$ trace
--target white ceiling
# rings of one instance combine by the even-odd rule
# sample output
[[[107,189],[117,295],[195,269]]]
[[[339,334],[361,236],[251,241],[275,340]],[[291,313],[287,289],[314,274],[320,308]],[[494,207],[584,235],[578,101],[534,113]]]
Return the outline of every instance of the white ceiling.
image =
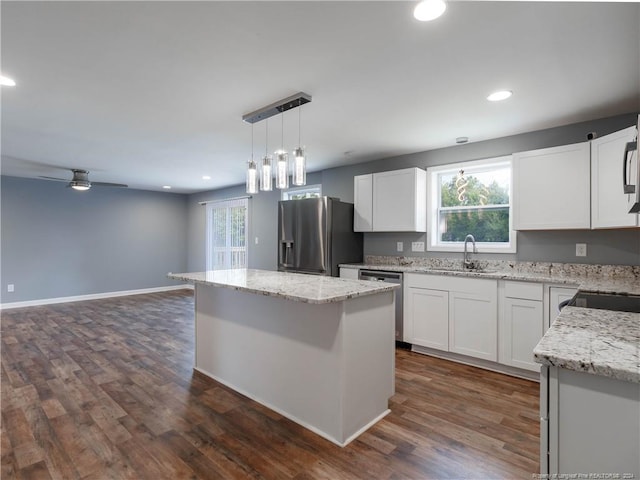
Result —
[[[241,121],[242,115],[302,90],[314,97],[302,110],[302,143],[308,147],[310,171],[453,145],[457,136],[468,136],[472,142],[640,110],[640,3],[544,2],[450,2],[446,14],[434,22],[420,23],[411,16],[415,1],[155,2],[15,2],[1,1],[1,71],[17,80],[17,87],[2,87],[2,174],[35,178],[41,175],[71,178],[64,168],[90,169],[92,181],[128,183],[133,188],[160,190],[162,185],[172,185],[174,192],[196,192],[244,182],[246,162],[251,152],[251,126]],[[298,110],[284,113],[286,149],[298,146]],[[280,146],[281,116],[269,120],[269,151]],[[263,155],[265,147],[265,121],[254,125],[256,157]],[[484,99],[491,91],[504,88],[514,90],[513,98],[493,104]]]

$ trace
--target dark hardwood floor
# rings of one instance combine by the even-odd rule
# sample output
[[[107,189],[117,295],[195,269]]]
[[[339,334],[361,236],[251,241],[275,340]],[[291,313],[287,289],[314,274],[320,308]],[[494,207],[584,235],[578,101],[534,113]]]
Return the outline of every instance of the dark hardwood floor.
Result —
[[[538,471],[539,416],[538,411],[538,384],[405,351],[397,350],[396,394],[389,403],[392,413],[343,449],[206,377],[193,371],[193,296],[189,289],[170,292],[2,311],[2,386],[1,479],[221,479],[225,478],[308,479],[442,479],[529,478]]]

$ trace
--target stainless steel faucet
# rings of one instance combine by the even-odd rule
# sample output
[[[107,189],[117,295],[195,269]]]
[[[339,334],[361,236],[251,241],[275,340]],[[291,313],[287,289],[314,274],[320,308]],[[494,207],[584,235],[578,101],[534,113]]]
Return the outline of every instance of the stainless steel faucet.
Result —
[[[473,249],[473,253],[477,253],[477,249],[475,239],[473,235],[469,234],[465,237],[464,246],[464,268],[470,269],[474,267],[474,263],[470,260],[469,255],[470,257],[470,252],[468,252],[468,243],[472,241]]]

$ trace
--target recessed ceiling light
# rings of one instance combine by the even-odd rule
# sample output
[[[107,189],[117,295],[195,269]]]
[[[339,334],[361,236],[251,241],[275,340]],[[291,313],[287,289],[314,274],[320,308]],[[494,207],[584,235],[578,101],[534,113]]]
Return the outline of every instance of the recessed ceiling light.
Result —
[[[201,177],[203,178],[201,179],[205,180],[209,180],[212,178],[208,175],[205,175]]]
[[[166,185],[162,186],[163,189],[167,189],[167,190],[172,188],[172,187],[168,185]]]
[[[497,91],[490,94],[487,98],[487,100],[492,101],[501,101],[506,99],[512,96],[513,92],[509,90],[500,90],[502,91]]]
[[[16,84],[16,82],[12,79],[8,77],[1,75],[0,76],[0,85],[5,86],[15,86]]]
[[[457,144],[463,144],[468,142],[468,137],[462,136],[461,137],[457,137],[455,141],[456,141]]]
[[[445,12],[446,8],[446,3],[442,0],[423,0],[415,7],[414,12],[414,16],[417,20],[422,21],[430,21],[435,19],[441,16]]]

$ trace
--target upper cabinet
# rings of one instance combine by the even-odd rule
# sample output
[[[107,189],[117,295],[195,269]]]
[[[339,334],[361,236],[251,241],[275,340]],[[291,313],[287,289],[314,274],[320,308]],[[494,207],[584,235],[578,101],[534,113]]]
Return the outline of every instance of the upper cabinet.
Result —
[[[626,143],[634,140],[636,135],[636,127],[630,127],[624,130],[592,140],[591,145],[591,226],[594,229],[604,228],[637,227],[639,223],[639,216],[628,213],[629,208],[628,204],[629,200],[633,195],[624,193],[622,183],[622,162]]]
[[[589,142],[575,144],[513,154],[513,194],[514,228],[518,230],[585,229],[590,229],[590,147]]]
[[[364,175],[354,177],[354,231],[371,232],[394,232],[399,231],[426,232],[426,171],[414,167],[405,169]]]

